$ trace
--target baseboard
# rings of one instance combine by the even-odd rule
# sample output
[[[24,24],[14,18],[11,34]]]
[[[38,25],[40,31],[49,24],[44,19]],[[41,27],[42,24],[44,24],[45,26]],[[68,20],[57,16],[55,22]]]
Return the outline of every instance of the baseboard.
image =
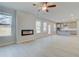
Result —
[[[31,39],[27,40],[20,40],[16,42],[17,44],[24,43],[28,43],[34,41],[34,39]]]
[[[24,43],[28,43],[38,39],[44,38],[50,36],[54,35],[52,34],[50,35],[49,35],[42,37],[37,37],[36,39],[36,37],[32,39],[26,40],[19,40],[16,42],[17,44]]]
[[[14,42],[7,42],[2,44],[1,42],[0,47],[1,47],[10,45],[16,43]]]

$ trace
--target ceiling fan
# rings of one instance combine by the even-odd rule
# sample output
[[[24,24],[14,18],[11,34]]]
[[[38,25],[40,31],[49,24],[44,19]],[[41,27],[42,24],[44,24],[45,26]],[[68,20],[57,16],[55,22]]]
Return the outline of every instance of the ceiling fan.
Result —
[[[50,2],[40,2],[40,4],[35,4],[34,2],[33,6],[38,6],[36,7],[40,8],[39,12],[40,10],[48,12],[49,8],[52,8],[57,6],[54,4],[50,4]]]

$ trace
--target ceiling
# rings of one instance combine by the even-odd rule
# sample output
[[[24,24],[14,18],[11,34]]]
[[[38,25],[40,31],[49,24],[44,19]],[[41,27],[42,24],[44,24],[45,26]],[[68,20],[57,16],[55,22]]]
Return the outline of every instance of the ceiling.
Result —
[[[74,18],[78,18],[79,16],[79,3],[77,2],[52,2],[57,5],[57,7],[49,9],[49,12],[45,12],[41,11],[39,12],[37,8],[32,5],[34,2],[0,2],[0,5],[3,6],[10,8],[12,8],[16,10],[19,10],[29,12],[41,17],[42,17],[49,20],[56,21],[60,21],[58,22],[63,21],[71,21],[73,17]],[[38,1],[37,3],[39,3]]]

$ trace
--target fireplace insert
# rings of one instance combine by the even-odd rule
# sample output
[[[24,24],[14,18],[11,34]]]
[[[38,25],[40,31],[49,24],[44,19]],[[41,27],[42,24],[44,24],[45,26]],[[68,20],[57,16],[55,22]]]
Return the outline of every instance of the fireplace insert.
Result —
[[[33,35],[34,34],[34,30],[21,30],[21,35],[24,36],[29,35]]]

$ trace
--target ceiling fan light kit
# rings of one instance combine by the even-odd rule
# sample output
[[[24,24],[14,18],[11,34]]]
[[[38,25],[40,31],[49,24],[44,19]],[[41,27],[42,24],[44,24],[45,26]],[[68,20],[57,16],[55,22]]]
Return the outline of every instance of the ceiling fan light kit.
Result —
[[[40,2],[40,5],[38,6],[38,4],[33,4],[33,6],[36,6],[41,9],[40,10],[48,12],[49,8],[56,7],[56,5],[54,4],[49,5],[49,2]],[[40,7],[41,7],[41,8]]]

